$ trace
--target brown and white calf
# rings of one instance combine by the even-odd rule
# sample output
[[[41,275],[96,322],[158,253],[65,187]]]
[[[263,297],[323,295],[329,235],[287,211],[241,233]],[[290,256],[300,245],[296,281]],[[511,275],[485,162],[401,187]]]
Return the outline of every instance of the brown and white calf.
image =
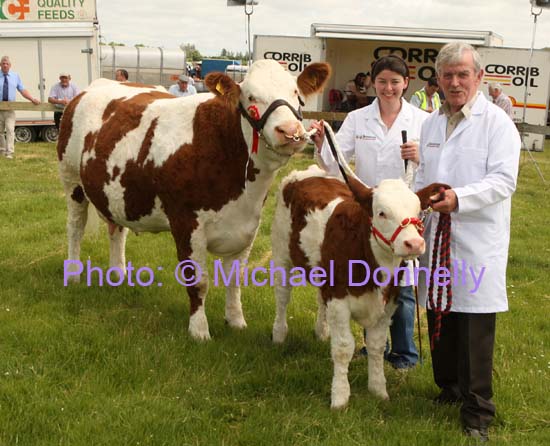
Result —
[[[383,180],[377,188],[371,189],[350,178],[351,191],[341,180],[331,177],[314,165],[307,170],[291,172],[282,182],[272,227],[273,266],[282,267],[292,274],[291,268],[298,267],[310,276],[315,273],[319,304],[315,332],[320,339],[330,338],[334,370],[331,394],[331,407],[338,408],[345,406],[349,399],[348,367],[354,352],[355,344],[350,324],[352,318],[367,330],[369,391],[384,399],[388,398],[383,367],[383,355],[387,330],[396,307],[398,287],[394,285],[394,276],[403,260],[415,257],[424,252],[425,244],[419,230],[421,224],[418,218],[421,208],[428,207],[429,197],[438,191],[438,185],[431,185],[416,195],[400,180]],[[273,342],[282,343],[287,333],[286,311],[291,295],[291,284],[283,282],[283,274],[275,275],[276,316],[273,328]],[[360,286],[350,286],[364,282],[366,270],[358,261],[367,262],[372,273],[381,266],[392,275],[388,286],[378,286],[386,281],[383,275]]]
[[[299,117],[300,98],[319,93],[331,73],[328,64],[315,63],[308,65],[297,79],[272,60],[255,62],[243,82],[239,85],[222,73],[209,74],[204,82],[212,93],[177,98],[154,86],[98,80],[71,102],[64,112],[58,144],[60,175],[66,194],[68,209],[68,259],[78,261],[89,201],[109,224],[110,248],[110,265],[126,271],[125,244],[128,228],[136,233],[171,231],[176,244],[179,261],[192,260],[202,267],[203,274],[199,284],[187,288],[190,301],[189,333],[196,339],[210,339],[205,307],[208,284],[206,261],[207,251],[222,257],[227,278],[234,260],[244,261],[248,256],[258,229],[263,202],[277,170],[306,145],[306,132]],[[243,328],[246,324],[242,311],[239,287],[234,284],[227,289],[225,315],[230,327]],[[255,138],[252,126],[259,124],[259,138]]]

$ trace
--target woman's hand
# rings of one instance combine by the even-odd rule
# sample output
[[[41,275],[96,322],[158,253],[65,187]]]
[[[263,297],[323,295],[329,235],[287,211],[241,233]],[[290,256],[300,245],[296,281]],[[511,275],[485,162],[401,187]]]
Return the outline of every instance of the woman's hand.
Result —
[[[314,143],[316,147],[318,152],[320,153],[323,143],[325,137],[325,133],[324,122],[323,120],[319,121],[312,121],[311,125],[308,131],[314,128],[318,130],[317,131],[313,136],[312,134],[311,139]]]
[[[410,160],[419,165],[419,157],[418,142],[414,141],[408,141],[400,146],[401,148],[401,156],[403,160]]]

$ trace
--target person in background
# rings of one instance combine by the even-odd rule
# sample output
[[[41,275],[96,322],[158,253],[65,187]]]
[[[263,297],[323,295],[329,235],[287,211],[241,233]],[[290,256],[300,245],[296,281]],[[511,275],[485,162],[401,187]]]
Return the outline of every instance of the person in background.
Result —
[[[413,95],[410,100],[411,105],[417,107],[430,113],[437,110],[441,107],[441,101],[440,97],[438,93],[439,88],[437,79],[434,77],[428,79],[425,86],[420,90],[416,91]]]
[[[197,94],[195,87],[189,84],[189,77],[183,74],[179,76],[177,83],[171,86],[168,91],[175,96],[182,97],[188,96],[192,95]]]
[[[336,136],[340,148],[347,162],[355,155],[356,174],[363,182],[372,187],[378,185],[382,180],[402,178],[408,185],[412,187],[414,172],[419,161],[418,154],[418,145],[422,124],[429,115],[425,112],[410,105],[403,97],[409,82],[409,68],[402,58],[394,55],[388,55],[377,60],[372,69],[372,74],[376,98],[371,105],[351,112],[346,117]],[[385,358],[395,369],[407,369],[415,366],[418,360],[418,353],[414,340],[415,301],[412,284],[405,281],[401,283],[398,304],[390,329],[391,339],[391,349],[386,349]],[[324,125],[316,120],[311,125],[319,131],[312,138],[317,148],[317,160],[320,166],[330,174],[338,176],[338,168],[325,139]],[[402,133],[405,129],[407,133],[408,142],[402,143]],[[366,353],[369,347],[368,331],[366,337],[366,349],[361,350]],[[410,279],[412,276],[412,262],[409,262]],[[405,172],[404,160],[408,160],[408,168]]]
[[[0,90],[3,102],[14,102],[16,99],[16,89],[26,99],[36,105],[40,104],[40,100],[33,97],[28,90],[25,89],[19,76],[16,72],[11,71],[11,62],[9,56],[3,56],[0,60],[1,71],[0,76]],[[12,159],[14,154],[15,142],[15,129],[16,117],[14,109],[13,110],[0,111],[0,155],[4,156],[8,159]]]
[[[371,84],[371,77],[366,73],[360,72],[356,74],[354,79],[347,82],[344,92],[345,96],[346,110],[351,111],[368,105],[368,97],[367,92]]]
[[[489,96],[491,96],[494,104],[503,109],[512,120],[513,118],[513,106],[512,102],[508,96],[504,94],[502,86],[500,83],[492,82],[488,84],[488,90]]]
[[[119,82],[127,82],[129,78],[129,75],[127,70],[123,69],[117,69],[115,73],[115,80]]]
[[[446,96],[446,102],[438,111],[431,114],[423,125],[420,143],[420,163],[414,188],[418,190],[434,182],[440,182],[450,186],[432,207],[435,212],[428,215],[425,224],[426,252],[420,259],[420,266],[430,268],[436,230],[440,214],[451,214],[450,256],[456,278],[468,273],[466,282],[451,283],[452,303],[449,313],[443,315],[438,327],[437,291],[433,290],[433,303],[429,296],[425,279],[419,277],[419,302],[427,307],[428,329],[433,342],[432,361],[434,380],[441,391],[434,401],[441,404],[461,404],[460,416],[465,434],[481,442],[488,441],[488,428],[495,415],[492,382],[496,313],[508,310],[506,287],[506,271],[510,233],[511,197],[516,187],[520,152],[520,138],[515,126],[503,110],[492,104],[478,91],[483,75],[480,56],[470,44],[454,42],[444,46],[438,54],[435,65],[439,83]],[[445,289],[441,303],[444,310],[447,304]],[[477,286],[473,284],[472,271],[478,276]],[[439,340],[432,338],[438,331]]]
[[[59,74],[59,82],[52,86],[48,98],[48,102],[55,105],[58,110],[54,112],[54,119],[55,125],[58,130],[65,106],[75,97],[80,93],[80,90],[74,83],[70,82],[70,74],[65,72]]]

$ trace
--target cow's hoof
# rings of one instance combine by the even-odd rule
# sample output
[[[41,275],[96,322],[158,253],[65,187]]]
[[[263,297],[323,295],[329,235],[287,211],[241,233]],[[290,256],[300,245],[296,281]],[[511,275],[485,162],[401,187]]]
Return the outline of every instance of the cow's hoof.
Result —
[[[189,332],[192,338],[198,341],[208,341],[212,338],[211,337],[208,331],[204,332],[194,332],[190,330],[189,331]]]
[[[67,283],[70,284],[76,284],[80,283],[80,275],[72,275],[67,278]]]
[[[208,322],[204,314],[196,313],[191,316],[189,324],[189,332],[192,338],[196,340],[202,341],[206,341],[211,339],[209,332]]]
[[[278,344],[282,344],[285,340],[287,335],[288,329],[286,326],[285,328],[279,329],[273,328],[272,335],[272,339],[273,343]]]

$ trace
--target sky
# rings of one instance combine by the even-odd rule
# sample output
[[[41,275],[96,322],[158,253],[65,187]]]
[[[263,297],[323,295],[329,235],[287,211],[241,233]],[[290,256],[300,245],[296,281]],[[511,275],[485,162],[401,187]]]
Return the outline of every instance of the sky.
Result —
[[[534,26],[534,17],[531,13],[530,0],[299,0],[259,0],[250,17],[251,34],[298,36],[309,36],[311,23],[319,23],[434,28],[460,30],[492,31],[504,38],[504,46],[530,48]],[[183,43],[191,43],[205,56],[218,56],[222,48],[234,52],[246,52],[246,16],[243,7],[227,7],[227,0],[166,0],[156,1],[116,0],[97,0],[98,19],[104,42],[120,42],[128,45],[143,44],[147,46],[161,46],[168,49],[177,48]],[[537,20],[535,48],[550,47],[550,8],[544,8]]]

